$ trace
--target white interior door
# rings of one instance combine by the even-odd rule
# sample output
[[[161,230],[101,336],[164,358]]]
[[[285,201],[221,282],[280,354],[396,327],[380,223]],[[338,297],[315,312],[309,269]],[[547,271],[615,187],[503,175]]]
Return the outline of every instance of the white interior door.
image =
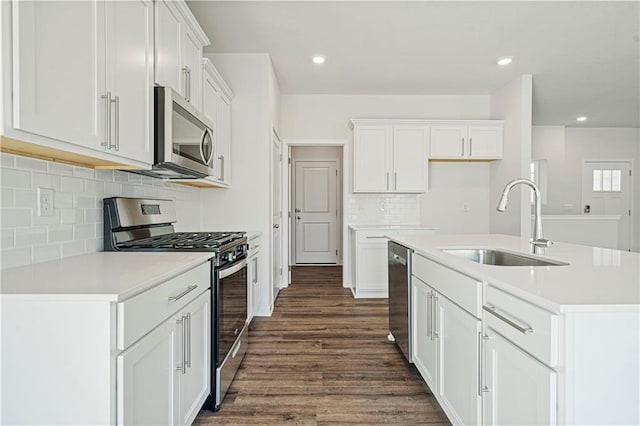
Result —
[[[631,244],[631,234],[630,223],[632,199],[631,182],[631,162],[609,162],[587,161],[583,164],[582,187],[582,202],[583,214],[608,215],[620,215],[620,221],[618,250],[630,250]]]
[[[271,201],[272,205],[271,209],[272,225],[272,263],[271,267],[272,271],[272,295],[271,306],[281,288],[282,266],[281,255],[282,251],[281,232],[280,228],[282,224],[281,216],[281,187],[281,163],[282,159],[280,149],[280,141],[277,135],[273,131],[272,138],[271,156],[272,166],[272,194]]]
[[[295,197],[294,208],[295,230],[295,263],[330,263],[335,264],[337,260],[337,244],[338,220],[337,199],[338,195],[337,186],[337,161],[295,161]]]

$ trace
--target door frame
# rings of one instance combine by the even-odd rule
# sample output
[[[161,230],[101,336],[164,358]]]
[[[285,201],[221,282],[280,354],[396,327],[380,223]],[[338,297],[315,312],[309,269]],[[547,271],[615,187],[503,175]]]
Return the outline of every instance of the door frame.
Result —
[[[293,265],[293,253],[295,249],[292,246],[292,228],[293,212],[291,191],[292,185],[292,174],[293,166],[290,162],[291,156],[291,147],[297,146],[306,147],[342,147],[342,199],[340,200],[342,217],[341,220],[341,227],[342,245],[338,247],[339,252],[338,257],[338,265],[343,264],[343,287],[348,287],[348,282],[346,278],[348,275],[346,269],[348,265],[344,258],[346,253],[348,253],[347,228],[345,224],[347,216],[347,196],[349,185],[349,181],[350,169],[348,165],[349,158],[348,143],[347,139],[327,139],[298,138],[294,139],[283,139],[282,144],[283,152],[287,154],[288,161],[283,161],[282,181],[283,185],[283,211],[288,213],[288,220],[283,220],[281,230],[281,235],[282,241],[287,241],[287,244],[282,244],[286,249],[283,259],[287,259],[288,272],[286,280],[282,283],[283,287],[287,287],[291,282],[291,265]]]
[[[282,166],[285,162],[283,160],[283,144],[282,139],[272,123],[269,144],[269,159],[270,163],[269,168],[269,212],[269,245],[269,282],[269,295],[268,300],[269,316],[273,311],[275,301],[274,292],[275,287],[279,290],[283,288],[282,277],[284,277],[284,260],[282,248],[286,245],[283,242],[283,228],[286,221],[283,220],[283,207],[285,197],[283,192],[283,184],[284,180],[282,172]],[[274,164],[273,147],[274,143],[278,146],[280,159],[280,179],[281,183],[280,188],[281,193],[280,218],[280,266],[283,272],[280,276],[280,282],[274,282],[274,260],[275,254],[273,248],[274,244],[273,229],[274,191],[273,193],[275,175],[273,164]]]
[[[331,162],[336,164],[336,171],[338,168],[338,161],[334,159],[322,157],[320,158],[310,158],[308,159],[303,157],[292,160],[291,170],[290,203],[293,208],[295,197],[295,179],[296,171],[295,173],[296,163],[301,162],[313,163],[314,162]],[[298,265],[298,264],[295,254],[296,233],[295,218],[295,213],[290,206],[291,218],[291,265]],[[339,196],[339,180],[336,178],[336,199],[337,203],[336,207],[339,212],[341,210],[342,202]],[[339,260],[340,247],[336,247],[338,250],[336,265],[342,264]],[[336,230],[336,237],[339,237],[339,231],[340,227],[339,224]],[[338,177],[344,172],[340,171]],[[290,154],[289,152],[289,158],[292,158]]]
[[[631,174],[629,181],[630,187],[629,201],[631,213],[629,217],[629,236],[630,240],[629,243],[630,251],[635,251],[636,237],[637,227],[636,222],[637,214],[636,197],[634,196],[635,190],[634,179],[636,179],[636,172],[634,159],[626,158],[628,159],[606,159],[600,158],[598,159],[582,159],[581,164],[580,198],[581,203],[580,208],[581,213],[584,205],[582,190],[585,177],[585,170],[587,163],[628,163],[630,168]]]

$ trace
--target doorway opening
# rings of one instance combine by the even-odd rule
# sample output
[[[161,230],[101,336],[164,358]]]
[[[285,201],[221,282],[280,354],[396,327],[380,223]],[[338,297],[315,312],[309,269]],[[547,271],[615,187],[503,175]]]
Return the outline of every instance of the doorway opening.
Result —
[[[291,215],[290,227],[291,231],[290,246],[290,255],[291,265],[338,265],[342,263],[341,254],[342,243],[343,147],[339,146],[291,146],[289,152],[290,163],[289,172],[290,183],[289,200]]]

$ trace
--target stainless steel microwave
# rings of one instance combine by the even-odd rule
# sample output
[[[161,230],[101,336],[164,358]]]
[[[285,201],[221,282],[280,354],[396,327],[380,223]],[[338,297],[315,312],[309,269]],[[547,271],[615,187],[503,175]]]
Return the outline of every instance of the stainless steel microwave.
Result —
[[[142,170],[134,172],[166,179],[191,179],[203,178],[214,174],[214,158],[216,145],[215,140],[214,124],[177,92],[167,87],[154,87],[154,165],[152,170]]]

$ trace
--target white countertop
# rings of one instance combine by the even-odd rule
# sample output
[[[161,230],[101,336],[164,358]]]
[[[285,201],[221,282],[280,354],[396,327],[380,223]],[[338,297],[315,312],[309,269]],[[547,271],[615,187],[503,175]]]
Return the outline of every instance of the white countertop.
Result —
[[[385,230],[435,230],[435,227],[419,225],[348,225],[349,228],[357,231],[360,230],[378,230],[376,229]]]
[[[19,297],[43,297],[49,299],[57,297],[68,299],[118,301],[124,300],[207,261],[213,253],[199,252],[99,252],[15,268],[1,270],[0,298]]]
[[[524,299],[554,312],[587,311],[636,310],[640,309],[640,254],[616,250],[561,243],[555,243],[553,247],[547,249],[542,257],[570,263],[566,266],[530,267],[511,267],[484,265],[453,255],[444,253],[439,249],[450,247],[485,248],[496,248],[529,254],[529,239],[504,235],[423,235],[405,236],[388,236],[393,240],[428,258],[479,280],[488,282]]]
[[[261,236],[262,234],[262,232],[258,231],[246,231],[247,241],[249,241],[256,238]]]

